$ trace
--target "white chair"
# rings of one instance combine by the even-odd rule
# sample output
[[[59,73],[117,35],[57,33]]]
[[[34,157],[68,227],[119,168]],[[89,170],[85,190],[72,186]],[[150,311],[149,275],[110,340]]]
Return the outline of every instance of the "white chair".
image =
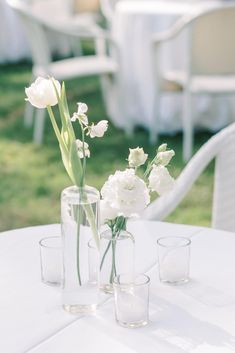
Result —
[[[118,0],[100,0],[100,5],[101,11],[106,19],[109,25],[111,24],[114,14],[114,9],[115,5]]]
[[[173,190],[167,194],[155,200],[144,212],[142,216],[147,219],[163,220],[172,212],[185,196],[195,181],[201,174],[208,164],[215,158],[215,166],[214,187],[213,200],[212,223],[213,228],[221,229],[235,232],[235,145],[235,122],[219,132],[207,141],[192,158],[186,166],[176,181],[176,184]],[[198,195],[199,201],[200,203],[200,195]]]
[[[222,5],[211,9],[197,15],[184,17],[175,23],[172,28],[162,34],[153,36],[153,58],[154,56],[153,68],[156,79],[154,108],[153,109],[153,118],[154,124],[150,134],[150,141],[156,142],[158,133],[160,94],[164,91],[176,91],[183,90],[183,110],[182,114],[183,134],[183,160],[188,161],[192,154],[193,140],[193,112],[197,108],[192,106],[192,96],[198,94],[219,95],[235,93],[235,48],[234,44],[235,22],[235,4]],[[161,70],[158,65],[160,52],[164,43],[176,38],[184,32],[187,39],[187,49],[185,54],[187,63],[183,71],[179,71],[167,72],[161,75]]]
[[[111,42],[110,38],[101,28],[94,24],[89,26],[82,24],[79,26],[71,27],[70,23],[64,22],[63,27],[58,25],[53,21],[47,21],[37,17],[30,11],[30,6],[20,0],[7,0],[8,4],[14,9],[21,18],[25,26],[32,52],[33,61],[32,80],[39,76],[45,77],[50,76],[54,77],[59,80],[63,80],[93,75],[99,75],[102,80],[103,96],[109,115],[109,99],[111,90],[110,88],[114,83],[115,77],[118,67],[116,62],[107,55],[106,47],[107,41]],[[97,54],[86,56],[69,58],[56,61],[52,61],[52,57],[50,49],[50,45],[47,34],[47,30],[51,30],[62,35],[66,35],[70,38],[89,38],[93,40],[97,49]],[[42,142],[45,116],[45,110],[37,108],[36,112],[34,130],[34,140],[37,144]],[[33,107],[29,104],[26,105],[25,121],[29,126],[32,121],[34,112]]]

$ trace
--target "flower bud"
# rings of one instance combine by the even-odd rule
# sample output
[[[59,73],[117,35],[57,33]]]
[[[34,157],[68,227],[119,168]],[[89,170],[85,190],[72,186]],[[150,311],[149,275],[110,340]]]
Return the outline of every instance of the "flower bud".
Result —
[[[137,167],[142,165],[146,162],[148,155],[149,154],[145,154],[143,148],[140,148],[138,147],[134,149],[129,149],[129,153],[130,151],[128,158],[129,166],[132,167]]]
[[[151,172],[149,176],[149,187],[154,191],[155,191],[161,196],[167,193],[172,190],[175,184],[175,180],[174,179],[169,173],[168,169],[162,165],[158,166],[154,165]]]
[[[158,147],[157,152],[157,153],[160,152],[165,152],[167,149],[167,144],[165,143],[163,144],[162,144]]]
[[[159,152],[158,151],[157,157],[157,161],[156,159],[157,164],[159,164],[163,166],[167,166],[171,160],[172,158],[175,154],[176,153],[172,150],[167,150],[169,151]]]

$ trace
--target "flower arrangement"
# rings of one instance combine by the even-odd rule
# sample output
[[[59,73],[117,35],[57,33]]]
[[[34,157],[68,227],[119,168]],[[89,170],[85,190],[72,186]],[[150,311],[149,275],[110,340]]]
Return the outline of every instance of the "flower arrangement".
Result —
[[[172,158],[175,154],[173,150],[168,150],[166,144],[162,144],[157,150],[155,156],[147,165],[142,175],[140,171],[147,162],[148,156],[143,149],[138,147],[129,150],[128,162],[129,166],[123,171],[117,171],[107,179],[101,190],[101,219],[103,224],[107,224],[111,230],[113,239],[117,239],[121,231],[126,229],[127,218],[138,216],[147,206],[150,202],[150,194],[156,192],[161,196],[173,188],[174,184],[174,180],[168,170],[168,166]],[[64,83],[61,85],[58,81],[53,78],[45,78],[39,77],[31,86],[25,89],[26,99],[35,107],[40,109],[47,108],[54,131],[58,141],[64,166],[73,184],[80,188],[85,187],[86,160],[90,157],[89,145],[86,140],[86,137],[94,138],[103,136],[109,126],[107,120],[102,120],[96,124],[89,122],[87,114],[88,108],[85,103],[77,103],[77,111],[70,115],[68,107]],[[91,227],[98,248],[99,246],[99,237],[91,207],[86,206],[84,202],[83,207]],[[55,118],[53,107],[58,104],[60,119],[60,127]],[[78,123],[80,128],[80,139],[76,138],[74,129],[72,123]],[[113,253],[113,265],[112,272],[115,277],[116,274],[114,270],[115,264],[115,253]],[[80,224],[78,220],[77,236],[79,249],[79,242]],[[79,264],[78,260],[78,273],[79,283],[81,283]],[[79,221],[80,214],[76,210],[77,215]],[[104,257],[101,262],[101,268],[104,261]]]
[[[157,150],[155,156],[147,165],[142,178],[138,170],[147,162],[148,156],[142,148],[129,149],[129,154],[128,159],[129,167],[123,171],[116,171],[112,176],[111,174],[101,189],[101,209],[102,223],[107,225],[111,229],[112,237],[101,259],[100,270],[104,264],[105,258],[109,249],[113,252],[112,257],[112,263],[110,271],[110,277],[109,282],[112,283],[113,279],[116,275],[115,252],[115,244],[114,240],[118,238],[122,230],[126,229],[127,219],[131,217],[138,217],[150,202],[150,193],[155,192],[160,196],[170,191],[174,186],[175,181],[169,172],[167,168],[175,152],[167,149],[167,144],[162,144]],[[110,246],[112,240],[112,247]]]

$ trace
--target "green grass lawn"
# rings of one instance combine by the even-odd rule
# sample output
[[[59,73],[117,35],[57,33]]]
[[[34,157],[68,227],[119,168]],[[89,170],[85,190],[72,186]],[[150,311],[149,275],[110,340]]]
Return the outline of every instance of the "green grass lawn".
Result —
[[[63,188],[70,185],[70,181],[64,171],[57,142],[48,118],[46,125],[45,138],[42,146],[35,145],[32,141],[32,129],[26,129],[23,124],[24,106],[24,87],[28,86],[31,74],[31,64],[23,63],[15,65],[0,66],[0,186],[0,230],[4,230],[26,226],[59,222],[60,218],[60,193]],[[156,149],[148,144],[148,133],[141,129],[137,129],[133,137],[126,137],[124,132],[114,127],[111,122],[108,132],[103,139],[92,139],[90,143],[91,157],[88,161],[87,172],[87,183],[96,187],[100,188],[109,174],[120,168],[125,168],[127,165],[128,147],[143,146],[146,152],[153,156]],[[173,222],[203,225],[210,225],[213,173],[213,165],[210,165],[184,200],[173,214],[167,219]],[[106,118],[99,88],[99,82],[97,78],[86,78],[66,82],[66,86],[71,113],[76,111],[76,101],[85,101],[89,107],[89,119],[94,122]],[[160,143],[167,142],[170,148],[175,149],[176,155],[171,164],[171,171],[174,176],[178,175],[184,166],[182,159],[182,137],[180,134],[175,136],[161,136]],[[196,135],[195,149],[197,149],[209,138],[210,134],[202,133]]]

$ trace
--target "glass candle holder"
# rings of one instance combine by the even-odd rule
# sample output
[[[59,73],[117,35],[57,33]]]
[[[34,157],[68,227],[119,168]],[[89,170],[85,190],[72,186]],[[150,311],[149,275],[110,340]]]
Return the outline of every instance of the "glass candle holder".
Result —
[[[117,323],[124,327],[133,328],[141,327],[147,325],[149,320],[149,290],[150,278],[146,275],[140,274],[133,277],[126,275],[119,275],[115,277],[113,283],[115,302],[115,314]]]
[[[53,236],[51,237],[46,237],[40,240],[39,244],[40,246],[41,273],[41,278],[42,282],[48,285],[55,286],[61,286],[62,268],[62,254],[61,237],[57,236]]]
[[[162,237],[157,240],[158,250],[159,277],[161,282],[164,282],[170,284],[180,284],[188,282],[189,278],[190,252],[190,248],[191,240],[187,238],[183,237],[175,236],[169,237]]]

